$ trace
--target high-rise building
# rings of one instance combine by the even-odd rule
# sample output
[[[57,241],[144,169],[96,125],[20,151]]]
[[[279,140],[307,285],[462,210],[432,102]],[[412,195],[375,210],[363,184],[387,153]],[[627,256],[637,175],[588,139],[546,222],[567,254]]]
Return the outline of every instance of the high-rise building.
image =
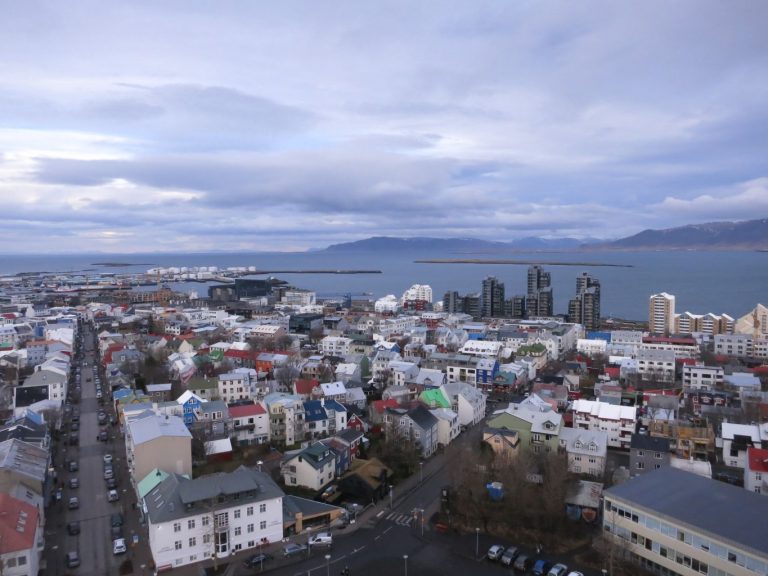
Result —
[[[582,324],[586,330],[598,330],[600,327],[600,282],[585,272],[576,278],[576,297],[569,301],[568,317],[570,322]]]
[[[450,291],[446,292],[443,298],[443,312],[449,313],[458,313],[464,311],[459,309],[461,306],[461,300],[458,291]]]
[[[445,293],[443,300],[443,311],[449,313],[461,313],[468,314],[475,318],[479,319],[481,312],[481,295],[478,293],[461,296],[457,291],[450,291]]]
[[[663,334],[667,335],[675,331],[675,296],[663,292],[661,293],[652,295],[649,300],[649,332],[656,334]]]
[[[523,295],[516,295],[505,301],[505,311],[504,315],[507,317],[516,318],[524,318],[526,311],[526,297]]]
[[[504,284],[500,282],[494,276],[489,276],[484,279],[482,283],[482,294],[481,313],[482,317],[504,317],[504,307],[505,291]]]
[[[551,276],[549,272],[545,272],[541,266],[533,265],[528,268],[527,280],[526,312],[528,317],[543,316],[553,316],[553,295],[551,285]]]

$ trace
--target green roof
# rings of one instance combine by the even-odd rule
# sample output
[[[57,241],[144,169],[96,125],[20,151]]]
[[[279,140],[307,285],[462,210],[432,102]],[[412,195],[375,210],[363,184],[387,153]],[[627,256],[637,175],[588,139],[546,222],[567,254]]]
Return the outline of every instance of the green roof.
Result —
[[[218,389],[218,377],[208,378],[202,376],[196,376],[188,381],[186,388],[189,390],[199,390]]]
[[[445,397],[440,389],[432,389],[430,390],[426,390],[421,393],[419,397],[422,402],[431,408],[435,408],[438,407],[450,409],[451,408],[451,404]]]
[[[138,483],[137,488],[139,496],[139,499],[143,499],[147,494],[166,478],[169,474],[157,468],[155,468],[149,473]]]

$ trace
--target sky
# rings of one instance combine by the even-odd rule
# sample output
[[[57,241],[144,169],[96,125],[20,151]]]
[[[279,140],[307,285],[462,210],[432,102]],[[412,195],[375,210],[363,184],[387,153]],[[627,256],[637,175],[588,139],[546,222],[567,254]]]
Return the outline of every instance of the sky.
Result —
[[[617,239],[646,229],[722,220],[768,217],[768,3],[759,0],[599,1],[284,1],[280,2],[165,0],[47,2],[0,0],[0,251],[19,253],[98,252],[192,252],[220,250],[304,250],[374,236],[472,237],[503,241],[529,236]]]

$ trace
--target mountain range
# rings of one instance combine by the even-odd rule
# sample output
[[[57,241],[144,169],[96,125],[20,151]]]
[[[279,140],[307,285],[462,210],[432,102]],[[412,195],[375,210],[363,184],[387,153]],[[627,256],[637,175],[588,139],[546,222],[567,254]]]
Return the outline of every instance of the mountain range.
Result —
[[[646,230],[634,235],[611,241],[568,238],[547,239],[535,237],[527,237],[509,241],[491,241],[472,238],[395,237],[379,236],[351,242],[329,245],[324,252],[355,252],[396,251],[419,252],[431,251],[476,253],[480,252],[493,253],[512,251],[585,250],[768,250],[768,219],[755,220],[734,222],[727,221],[696,224],[660,230]]]

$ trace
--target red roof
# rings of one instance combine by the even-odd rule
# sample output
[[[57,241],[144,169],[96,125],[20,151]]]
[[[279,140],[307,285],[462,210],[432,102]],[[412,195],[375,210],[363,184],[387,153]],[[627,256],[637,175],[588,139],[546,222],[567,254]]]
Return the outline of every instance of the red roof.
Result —
[[[249,404],[229,406],[229,413],[232,418],[236,418],[266,414],[266,411],[262,405],[258,403],[253,404]]]
[[[252,357],[252,350],[244,350],[228,349],[224,354],[224,356],[232,358],[232,357],[237,358],[248,359]]]
[[[641,340],[645,343],[655,343],[670,344],[683,345],[696,346],[696,340],[692,338],[678,337],[656,336],[646,336]]]
[[[0,554],[4,554],[26,550],[35,546],[35,534],[38,523],[38,512],[36,507],[15,498],[5,493],[0,493],[0,508],[3,512],[0,516]]]
[[[748,452],[749,470],[753,472],[768,472],[768,449],[762,449],[749,447]]]
[[[605,367],[605,371],[604,369],[605,374],[609,376],[610,378],[615,379],[619,378],[620,374],[620,367]]]
[[[386,400],[377,400],[372,403],[374,410],[378,413],[383,413],[388,408],[399,408],[399,403],[394,399],[390,399]]]
[[[768,365],[763,365],[756,367],[752,370],[755,375],[768,375]]]
[[[319,385],[319,381],[317,380],[297,379],[295,382],[295,387],[296,393],[302,395],[306,394],[310,394],[315,387]]]

